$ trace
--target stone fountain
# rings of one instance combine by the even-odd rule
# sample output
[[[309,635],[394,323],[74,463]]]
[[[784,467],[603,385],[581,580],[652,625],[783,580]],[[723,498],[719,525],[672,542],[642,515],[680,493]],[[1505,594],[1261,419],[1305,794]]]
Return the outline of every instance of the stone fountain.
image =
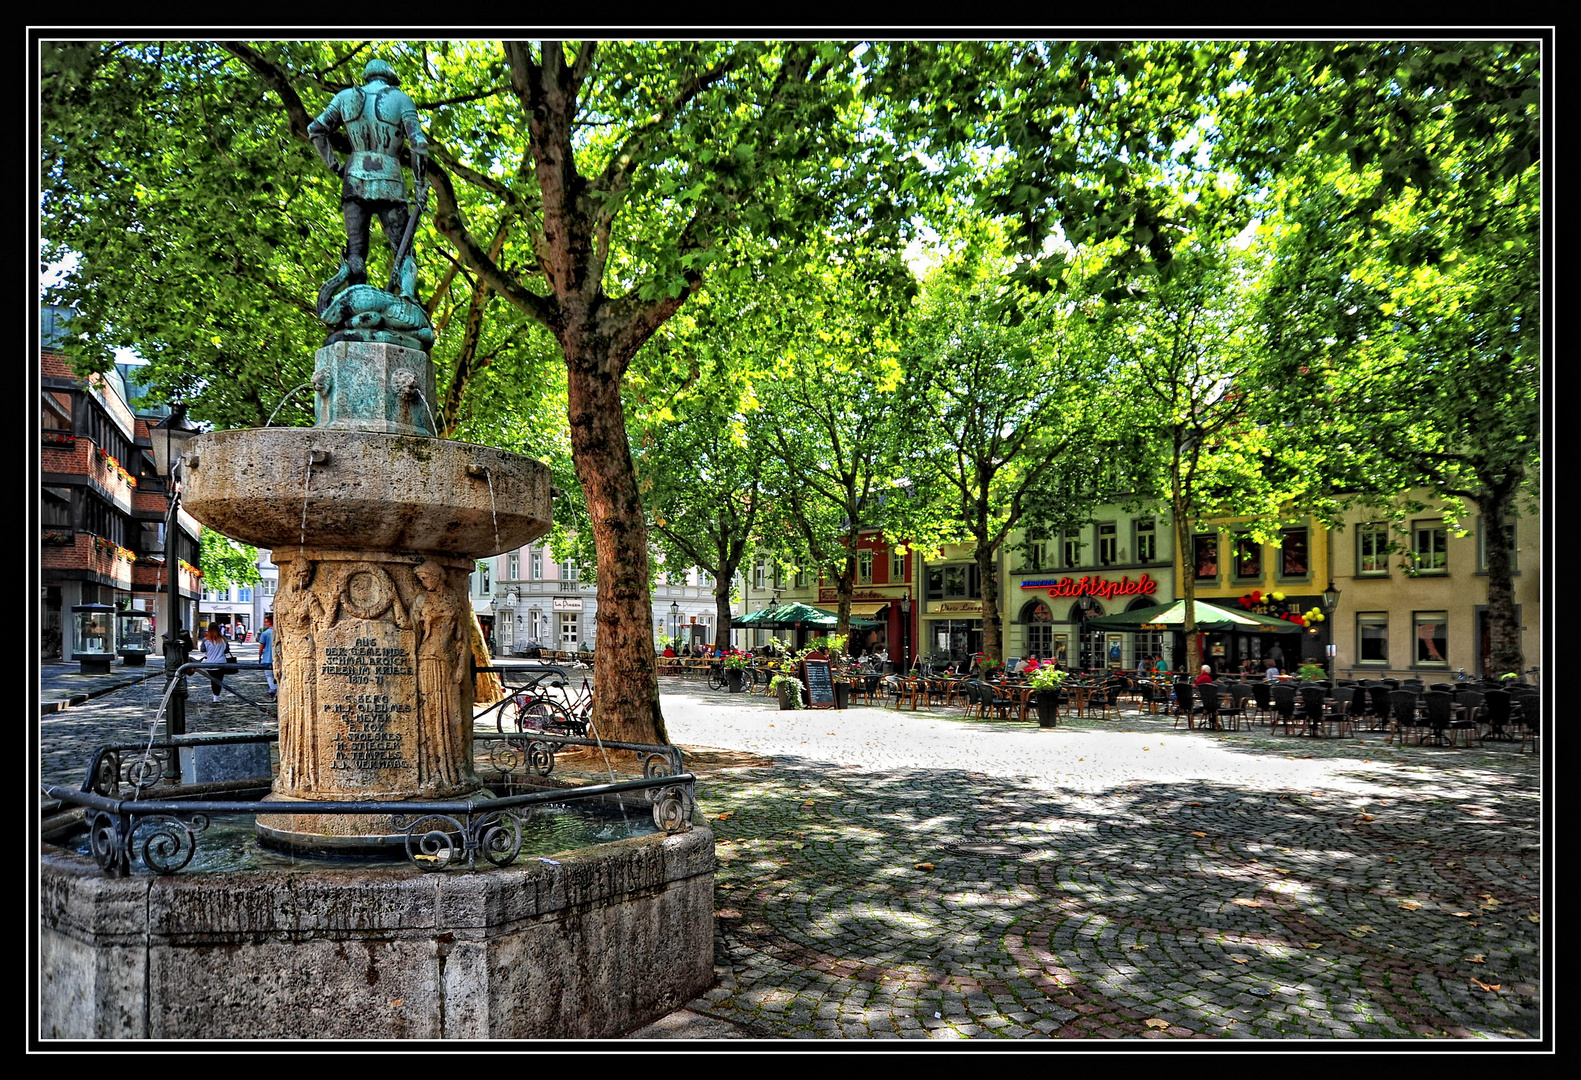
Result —
[[[272,551],[283,584],[274,605],[279,675],[279,770],[255,829],[259,842],[294,853],[406,854],[413,814],[293,811],[293,803],[456,802],[489,797],[473,765],[469,574],[478,559],[526,544],[551,526],[551,475],[542,463],[488,447],[438,438],[433,419],[432,331],[414,297],[410,218],[389,208],[389,173],[404,193],[395,156],[375,160],[402,128],[422,193],[423,142],[413,111],[386,64],[372,61],[368,86],[342,92],[311,129],[332,168],[346,179],[348,257],[318,297],[329,338],[315,356],[315,426],[216,432],[191,439],[183,461],[183,504],[204,526]],[[182,878],[104,877],[85,858],[45,847],[42,891],[41,998],[44,1037],[429,1038],[609,1036],[650,1022],[705,990],[712,981],[713,837],[702,828],[620,841],[480,873],[425,874],[400,861],[389,868]],[[394,249],[389,290],[366,285],[367,224],[378,212]],[[336,124],[346,125],[355,151],[341,166],[324,140]],[[120,803],[106,813],[136,815],[135,804]]]

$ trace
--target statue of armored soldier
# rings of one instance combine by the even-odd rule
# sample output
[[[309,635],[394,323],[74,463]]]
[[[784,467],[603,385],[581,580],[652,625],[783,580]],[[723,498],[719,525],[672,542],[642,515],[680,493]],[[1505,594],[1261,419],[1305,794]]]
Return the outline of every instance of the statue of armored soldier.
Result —
[[[331,171],[343,179],[342,208],[347,237],[344,260],[338,272],[320,289],[317,308],[320,318],[332,328],[325,344],[341,341],[380,342],[428,351],[434,340],[428,316],[416,299],[416,265],[410,242],[427,197],[425,174],[427,143],[413,102],[400,88],[396,74],[386,61],[373,59],[364,68],[364,85],[341,90],[309,127],[309,135]],[[384,291],[367,285],[367,261],[372,217],[378,216],[393,253],[388,288]],[[409,206],[399,155],[405,145],[416,183],[415,213]],[[338,160],[329,143],[330,133],[343,128],[353,150],[344,162]]]

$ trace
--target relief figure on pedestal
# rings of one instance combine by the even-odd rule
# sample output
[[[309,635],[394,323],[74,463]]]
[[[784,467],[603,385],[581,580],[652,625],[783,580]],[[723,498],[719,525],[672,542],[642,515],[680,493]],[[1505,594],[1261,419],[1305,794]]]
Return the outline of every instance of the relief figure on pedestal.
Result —
[[[305,560],[291,563],[284,575],[284,584],[275,600],[275,615],[278,633],[277,648],[280,654],[279,705],[280,783],[286,789],[313,789],[316,785],[316,651],[314,645],[314,625],[324,619],[323,605],[310,589],[314,575],[314,564]]]
[[[470,710],[462,692],[468,673],[462,659],[470,655],[466,616],[446,586],[446,571],[442,565],[429,559],[418,566],[415,573],[424,588],[411,603],[411,621],[418,635],[417,656],[419,719],[418,730],[418,771],[422,781],[436,781],[447,787],[458,786],[469,772],[461,755],[470,753]]]

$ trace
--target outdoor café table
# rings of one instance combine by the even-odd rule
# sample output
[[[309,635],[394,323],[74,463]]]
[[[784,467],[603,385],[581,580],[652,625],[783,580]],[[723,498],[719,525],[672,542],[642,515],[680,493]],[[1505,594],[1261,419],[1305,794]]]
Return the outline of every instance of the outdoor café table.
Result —
[[[1068,695],[1071,711],[1077,715],[1085,716],[1088,699],[1091,693],[1100,688],[1096,683],[1080,683],[1067,679],[1062,686]]]

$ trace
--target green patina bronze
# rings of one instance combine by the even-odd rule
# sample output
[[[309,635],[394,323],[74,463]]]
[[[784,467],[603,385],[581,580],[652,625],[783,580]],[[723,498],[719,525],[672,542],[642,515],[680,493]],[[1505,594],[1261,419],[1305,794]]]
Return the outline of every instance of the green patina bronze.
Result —
[[[416,298],[416,263],[411,250],[412,236],[426,201],[427,144],[413,101],[398,88],[398,78],[387,63],[376,59],[365,65],[363,86],[341,90],[309,127],[309,135],[331,171],[342,180],[342,211],[348,237],[342,264],[318,292],[317,313],[329,329],[325,346],[347,343],[384,344],[428,353],[435,339],[429,317]],[[367,260],[372,218],[378,217],[392,251],[388,288],[367,285]],[[331,134],[340,129],[352,146],[349,156],[341,162],[330,145]],[[410,204],[401,164],[403,150],[412,167],[416,197]],[[321,400],[320,422],[325,422],[326,408]],[[395,420],[394,414],[381,414],[385,420]]]

